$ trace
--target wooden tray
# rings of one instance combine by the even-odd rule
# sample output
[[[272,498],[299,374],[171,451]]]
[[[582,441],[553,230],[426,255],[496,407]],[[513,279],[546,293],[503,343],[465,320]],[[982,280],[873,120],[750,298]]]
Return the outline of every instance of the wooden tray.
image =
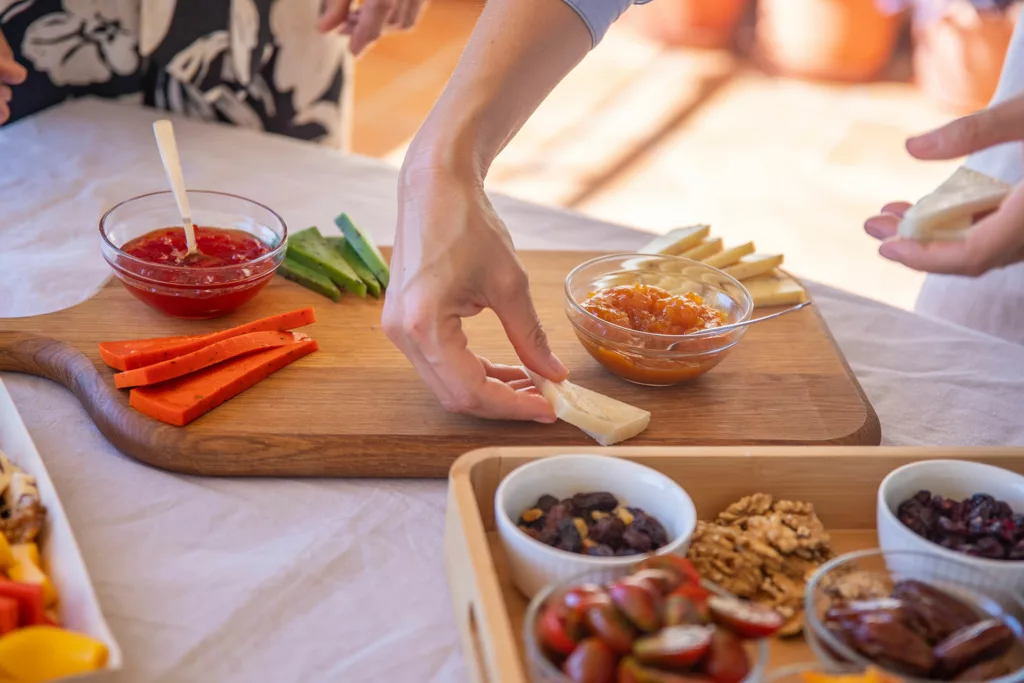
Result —
[[[454,458],[474,448],[506,444],[568,446],[589,444],[586,435],[567,424],[498,423],[447,414],[380,328],[381,301],[348,297],[337,304],[277,277],[258,298],[229,317],[213,321],[185,321],[168,318],[137,301],[115,280],[83,304],[59,312],[32,318],[0,320],[0,371],[27,372],[56,380],[75,392],[103,434],[125,454],[162,469],[204,475],[445,477]],[[828,444],[879,444],[881,431],[875,414],[814,307],[753,327],[731,355],[708,375],[681,387],[657,389],[629,385],[606,372],[583,350],[564,314],[564,279],[571,269],[597,254],[562,252],[521,252],[536,303],[554,348],[579,384],[652,411],[651,427],[635,441],[637,445]],[[101,364],[96,346],[103,341],[202,333],[313,304],[319,322],[304,330],[320,342],[320,351],[290,366],[182,429],[158,423],[127,407],[127,392],[113,389],[113,372]],[[496,317],[488,313],[465,322],[472,348],[495,362],[516,363],[515,355]]]
[[[711,519],[731,503],[757,491],[812,503],[831,536],[836,553],[877,547],[875,524],[877,487],[891,470],[915,460],[946,458],[974,460],[1024,473],[1024,449],[957,449],[818,447],[798,448],[643,448],[615,447],[601,453],[632,459],[662,472],[682,484],[694,500],[699,519]],[[523,620],[528,603],[511,584],[506,557],[495,528],[493,496],[500,481],[516,467],[545,456],[591,452],[595,449],[494,448],[471,452],[455,462],[450,473],[444,554],[454,611],[471,680],[475,683],[529,683],[522,642]],[[801,639],[772,642],[769,669],[815,659],[809,648]]]

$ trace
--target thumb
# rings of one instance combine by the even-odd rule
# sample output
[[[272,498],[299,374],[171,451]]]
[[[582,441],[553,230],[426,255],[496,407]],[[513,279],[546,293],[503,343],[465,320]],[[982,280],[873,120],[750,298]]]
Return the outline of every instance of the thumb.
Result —
[[[492,307],[502,324],[519,358],[527,368],[554,382],[559,382],[567,378],[569,373],[567,369],[553,353],[529,293],[528,285],[509,290],[502,294],[502,298]]]
[[[925,160],[944,160],[958,158],[1000,144],[1024,139],[1024,95],[1019,95],[1001,103],[954,121],[928,133],[907,140],[907,149],[914,157]]]

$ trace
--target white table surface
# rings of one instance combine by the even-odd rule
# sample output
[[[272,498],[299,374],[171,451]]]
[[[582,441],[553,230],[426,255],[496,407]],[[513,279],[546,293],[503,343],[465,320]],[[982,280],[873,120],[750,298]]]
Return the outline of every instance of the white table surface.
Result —
[[[6,373],[3,377],[40,449],[66,507],[107,616],[125,652],[126,668],[107,680],[133,683],[216,682],[385,681],[420,683],[464,680],[445,580],[441,554],[446,485],[443,481],[381,480],[215,480],[174,475],[144,467],[120,455],[101,437],[71,394],[43,380]],[[0,130],[0,318],[54,311],[88,298],[109,272],[98,253],[97,220],[102,210],[118,200],[163,187],[164,179],[149,125],[157,113],[127,105],[81,99]],[[881,418],[884,443],[898,445],[1024,445],[1024,347],[822,287],[814,287],[815,299]],[[340,209],[349,212],[382,243],[390,243],[396,215],[394,169],[308,144],[210,124],[185,121],[176,123],[188,184],[255,197],[276,208],[291,226],[328,225]],[[643,244],[647,235],[498,197],[495,202],[521,248],[629,249]]]

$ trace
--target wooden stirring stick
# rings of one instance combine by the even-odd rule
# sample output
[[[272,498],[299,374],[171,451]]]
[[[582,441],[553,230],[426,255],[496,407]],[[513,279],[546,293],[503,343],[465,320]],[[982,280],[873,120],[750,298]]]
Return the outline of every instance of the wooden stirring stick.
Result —
[[[161,157],[171,189],[180,211],[185,232],[187,249],[187,258],[198,254],[194,227],[192,222],[190,210],[172,124],[170,120],[158,120],[153,125],[154,132]]]

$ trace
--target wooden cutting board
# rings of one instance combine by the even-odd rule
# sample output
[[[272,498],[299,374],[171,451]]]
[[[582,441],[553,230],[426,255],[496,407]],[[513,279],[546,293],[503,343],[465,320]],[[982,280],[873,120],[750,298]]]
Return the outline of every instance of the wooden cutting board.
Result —
[[[597,446],[573,426],[485,421],[446,413],[380,328],[381,301],[346,297],[337,304],[278,277],[252,302],[230,316],[212,321],[183,321],[164,316],[133,298],[117,281],[111,281],[91,299],[75,307],[45,316],[0,320],[0,371],[28,372],[58,381],[77,395],[103,434],[126,455],[161,469],[200,475],[445,477],[453,460],[466,451],[487,446]],[[563,311],[563,282],[571,269],[597,254],[565,252],[521,252],[538,310],[555,351],[570,369],[574,382],[653,412],[651,426],[632,445],[844,444],[877,445],[881,436],[877,417],[814,306],[752,328],[719,367],[691,383],[668,389],[632,386],[604,371],[579,344]],[[113,389],[113,371],[101,363],[96,345],[103,341],[203,333],[312,304],[319,322],[302,330],[320,342],[320,351],[293,364],[182,429],[159,423],[128,408],[128,392]],[[472,349],[495,362],[516,363],[516,358],[496,318],[488,312],[465,322]]]

